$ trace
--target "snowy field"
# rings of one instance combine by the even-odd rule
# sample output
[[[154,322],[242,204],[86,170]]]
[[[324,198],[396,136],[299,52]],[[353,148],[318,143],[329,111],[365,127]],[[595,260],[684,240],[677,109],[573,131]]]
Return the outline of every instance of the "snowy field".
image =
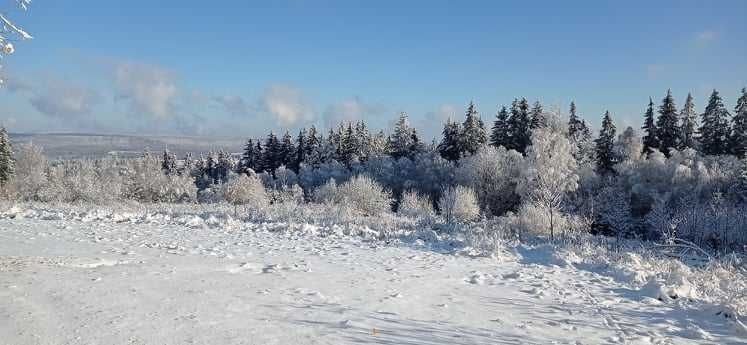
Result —
[[[559,259],[549,247],[516,246],[495,257],[474,257],[452,253],[440,253],[416,242],[382,241],[332,232],[321,233],[312,225],[299,226],[291,232],[283,225],[252,224],[208,226],[201,219],[179,223],[152,217],[148,222],[135,222],[122,217],[109,219],[73,218],[52,214],[6,215],[0,218],[0,340],[4,344],[685,344],[747,344],[747,334],[742,323],[719,315],[715,306],[684,297],[670,302],[652,298],[651,286],[637,287],[586,266]]]

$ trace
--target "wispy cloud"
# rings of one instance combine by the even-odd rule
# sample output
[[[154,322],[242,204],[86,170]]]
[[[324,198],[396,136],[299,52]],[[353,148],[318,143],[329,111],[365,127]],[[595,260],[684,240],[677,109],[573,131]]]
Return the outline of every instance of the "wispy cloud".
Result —
[[[266,88],[260,100],[261,109],[272,117],[278,125],[289,126],[298,124],[312,119],[314,115],[313,109],[300,90],[289,85],[281,84],[276,84]]]
[[[166,69],[158,66],[130,62],[126,63],[119,63],[114,66],[113,75],[114,85],[117,98],[122,99],[129,103],[132,111],[160,118],[165,118],[173,115],[174,107],[173,103],[177,93],[177,86],[174,80],[173,73]]]
[[[91,114],[94,105],[99,102],[100,98],[98,94],[89,88],[73,84],[68,81],[64,82],[60,80],[47,80],[42,91],[31,97],[30,102],[33,107],[41,113],[47,116],[78,121],[83,116]]]
[[[704,47],[711,43],[719,38],[720,34],[718,31],[712,30],[704,30],[695,33],[693,37],[693,41],[696,47]]]

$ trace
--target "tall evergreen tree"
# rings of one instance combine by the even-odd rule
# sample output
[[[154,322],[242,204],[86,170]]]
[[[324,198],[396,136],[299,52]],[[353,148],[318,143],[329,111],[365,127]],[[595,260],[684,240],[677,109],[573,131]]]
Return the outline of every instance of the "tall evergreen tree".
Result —
[[[529,110],[528,102],[524,97],[520,100],[514,100],[511,109],[511,115],[509,119],[509,130],[511,141],[509,147],[506,149],[513,149],[523,154],[531,143],[531,138]]]
[[[292,169],[296,164],[295,160],[296,156],[296,148],[294,144],[292,137],[287,130],[281,140],[280,147],[279,155],[278,157],[281,164],[287,168]]]
[[[479,117],[475,106],[473,102],[470,102],[465,116],[465,120],[462,125],[462,132],[461,137],[460,152],[465,153],[473,154],[487,142],[487,135],[483,123]]]
[[[734,110],[734,115],[732,119],[732,134],[730,144],[732,153],[742,157],[747,153],[747,88],[742,88],[741,93],[742,93],[738,100]]]
[[[658,111],[659,115],[656,126],[657,127],[656,132],[659,143],[659,150],[668,157],[670,154],[670,150],[678,148],[680,135],[679,130],[678,116],[674,99],[671,93],[671,89],[668,89],[666,96],[662,99],[662,103]]]
[[[689,92],[685,102],[685,103],[680,113],[680,149],[691,148],[696,148],[695,135],[696,119],[697,115],[695,109],[692,96]]]
[[[293,166],[291,167],[295,172],[299,172],[300,165],[306,162],[308,153],[308,145],[307,132],[305,128],[299,129],[299,133],[296,139],[296,147],[295,158]]]
[[[700,139],[702,147],[702,151],[706,154],[713,155],[725,154],[729,152],[728,141],[730,134],[730,130],[728,121],[729,113],[725,107],[718,92],[714,89],[709,99],[708,103],[704,112],[701,116],[701,126],[699,129]]]
[[[509,143],[510,139],[509,126],[508,122],[509,118],[508,112],[506,107],[502,106],[500,110],[497,114],[492,129],[490,139],[490,144],[495,147],[499,147],[501,146],[506,147]]]
[[[603,118],[602,125],[599,136],[595,141],[596,147],[597,168],[600,173],[608,173],[613,171],[613,165],[615,164],[614,153],[614,141],[616,133],[616,130],[609,111],[606,111]]]
[[[651,153],[653,149],[658,149],[660,145],[657,134],[657,130],[654,115],[654,104],[651,98],[649,98],[649,103],[646,111],[644,115],[644,124],[642,128],[645,134],[642,139],[643,145],[643,151],[646,156]]]
[[[578,142],[584,126],[585,126],[577,114],[576,106],[573,100],[570,105],[569,117],[568,126],[568,135],[572,142]]]
[[[413,146],[413,136],[412,134],[413,130],[409,124],[406,113],[402,112],[389,139],[388,145],[390,154],[396,159],[402,157],[411,155],[411,149]]]
[[[461,153],[460,152],[459,138],[461,131],[460,124],[449,119],[448,119],[443,129],[441,141],[438,146],[438,151],[442,158],[451,161],[457,161],[460,157]]]
[[[307,139],[305,157],[313,157],[320,147],[322,142],[322,139],[314,125],[312,125],[308,132]]]
[[[257,168],[257,162],[261,152],[257,152],[257,146],[254,141],[251,137],[247,142],[244,148],[244,151],[241,158],[238,171],[240,173],[247,173],[250,169],[256,172]]]
[[[7,131],[4,127],[0,127],[0,186],[3,186],[9,182],[13,177],[15,173],[15,169],[14,168],[15,164],[12,147]]]
[[[351,122],[349,122],[347,127],[342,136],[341,141],[340,158],[340,162],[349,166],[352,163],[359,159],[356,155],[357,147],[356,136]]]
[[[358,160],[363,162],[367,160],[370,154],[371,148],[371,136],[365,122],[360,121],[356,123],[355,130],[355,141],[354,139],[355,152],[354,153]]]
[[[530,128],[533,130],[541,127],[545,127],[547,124],[547,120],[544,113],[542,105],[539,101],[535,101],[532,107],[530,114],[531,123],[530,124]]]
[[[282,164],[282,158],[280,146],[280,142],[277,137],[273,132],[270,132],[267,137],[265,141],[262,157],[262,170],[272,174]]]

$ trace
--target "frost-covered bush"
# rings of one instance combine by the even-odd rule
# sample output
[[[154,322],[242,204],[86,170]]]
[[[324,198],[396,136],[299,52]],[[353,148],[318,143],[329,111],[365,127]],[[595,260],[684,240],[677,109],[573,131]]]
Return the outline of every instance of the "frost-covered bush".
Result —
[[[269,204],[269,200],[263,184],[256,175],[238,174],[231,174],[229,178],[228,182],[222,185],[221,190],[223,198],[227,201],[235,206],[242,205],[252,210],[260,210]]]
[[[336,199],[338,195],[338,188],[336,182],[332,177],[326,183],[316,188],[313,193],[313,201],[320,204],[327,204],[329,205],[334,204],[338,201]]]
[[[420,194],[414,191],[408,191],[403,194],[397,210],[398,214],[418,219],[433,217],[434,212],[431,200],[426,196]]]
[[[145,157],[137,159],[131,160],[127,171],[124,176],[125,182],[124,194],[125,198],[144,202],[190,202],[197,200],[197,188],[192,177],[185,175],[166,175],[161,169],[161,165],[158,159],[151,157]]]
[[[372,216],[387,212],[391,210],[392,200],[390,193],[379,184],[369,177],[364,175],[358,175],[344,183],[337,188],[337,195],[335,199],[338,204],[342,204],[363,215]]]
[[[471,188],[462,186],[447,187],[443,192],[438,204],[441,214],[449,223],[458,222],[469,222],[478,218],[480,213],[476,194]]]

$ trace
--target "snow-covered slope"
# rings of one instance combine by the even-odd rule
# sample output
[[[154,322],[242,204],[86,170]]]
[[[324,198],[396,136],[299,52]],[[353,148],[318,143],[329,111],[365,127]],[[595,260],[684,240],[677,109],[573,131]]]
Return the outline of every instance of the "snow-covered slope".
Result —
[[[737,344],[747,342],[747,334],[741,323],[726,320],[707,308],[691,308],[685,303],[666,303],[650,297],[651,291],[637,289],[560,259],[545,247],[521,249],[494,259],[440,254],[417,246],[395,245],[336,234],[316,235],[312,225],[290,233],[262,225],[245,225],[239,228],[191,228],[182,224],[87,222],[46,217],[50,219],[0,219],[0,339],[7,344],[461,344],[596,344],[615,343],[638,344]]]

